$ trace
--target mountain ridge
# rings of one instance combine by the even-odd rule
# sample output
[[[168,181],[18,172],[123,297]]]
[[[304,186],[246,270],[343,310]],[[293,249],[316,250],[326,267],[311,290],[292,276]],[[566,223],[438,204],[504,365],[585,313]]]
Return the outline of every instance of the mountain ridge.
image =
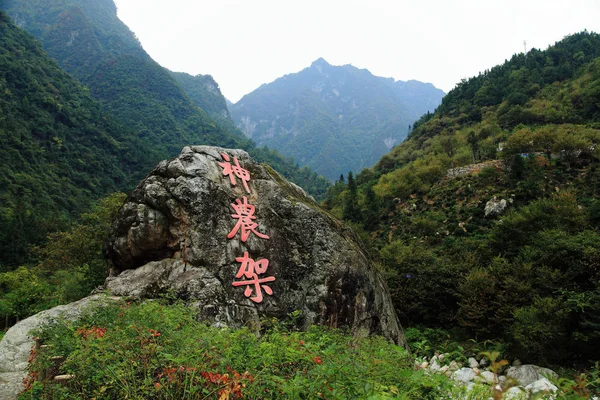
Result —
[[[277,149],[323,174],[332,180],[351,170],[356,171],[372,165],[395,144],[403,140],[408,132],[408,126],[425,112],[432,111],[441,99],[443,92],[430,84],[424,84],[414,80],[406,82],[376,76],[366,69],[360,69],[349,64],[342,66],[333,66],[321,57],[299,72],[287,74],[269,83],[265,83],[230,107],[232,118],[245,135],[261,144]]]

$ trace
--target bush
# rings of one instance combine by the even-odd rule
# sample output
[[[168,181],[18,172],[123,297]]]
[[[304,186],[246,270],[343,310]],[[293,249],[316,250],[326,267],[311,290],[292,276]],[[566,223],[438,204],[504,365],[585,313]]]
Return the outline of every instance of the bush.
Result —
[[[235,330],[214,328],[195,321],[193,312],[181,304],[167,305],[152,301],[137,305],[110,306],[84,318],[73,324],[58,323],[38,333],[45,343],[54,345],[35,359],[31,371],[43,368],[50,356],[67,355],[60,372],[75,375],[75,383],[67,388],[40,382],[29,382],[30,389],[19,398],[151,398],[155,399],[216,398],[346,398],[386,398],[399,396],[409,399],[440,398],[440,390],[449,388],[447,377],[428,377],[412,370],[412,361],[407,352],[379,337],[355,338],[340,331],[313,326],[306,333],[289,330],[287,324],[270,321],[270,327],[259,336],[249,328]]]

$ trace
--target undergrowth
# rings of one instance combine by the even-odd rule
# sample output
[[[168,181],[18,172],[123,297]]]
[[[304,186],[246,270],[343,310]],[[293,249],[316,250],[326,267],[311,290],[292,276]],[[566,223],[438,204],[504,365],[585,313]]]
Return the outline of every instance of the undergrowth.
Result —
[[[196,321],[191,310],[180,304],[168,305],[155,301],[141,304],[129,304],[107,307],[83,318],[75,324],[57,323],[38,333],[43,343],[50,346],[36,356],[31,368],[31,378],[38,371],[48,368],[51,356],[67,356],[59,373],[75,375],[70,384],[62,386],[30,378],[29,388],[20,399],[147,399],[295,398],[302,399],[328,398],[332,399],[373,398],[437,399],[447,377],[429,376],[411,369],[413,360],[405,350],[379,337],[355,338],[340,331],[313,326],[306,332],[295,331],[287,323],[270,321],[266,330],[257,336],[249,327],[236,330],[215,328]]]
[[[407,330],[407,337],[416,351],[414,355],[380,337],[356,338],[342,331],[314,326],[303,332],[297,331],[293,313],[289,321],[263,320],[260,335],[255,327],[238,329],[214,328],[196,320],[193,310],[180,303],[168,304],[164,301],[148,301],[143,303],[124,303],[105,307],[83,317],[77,322],[56,321],[35,334],[45,346],[33,353],[25,391],[18,399],[220,399],[367,399],[486,399],[492,396],[492,387],[480,384],[469,387],[456,385],[446,376],[414,368],[415,356],[430,354],[429,344],[442,345],[447,335],[441,330],[420,333],[413,329]],[[564,379],[559,382],[563,396],[558,398],[587,399],[581,385],[599,382],[581,375],[582,381]],[[64,356],[65,360],[52,374],[72,374],[72,379],[62,385],[40,378],[39,372],[52,370],[52,359],[56,356]],[[454,359],[464,359],[466,349],[449,342],[445,345]],[[475,344],[468,351],[488,348]]]

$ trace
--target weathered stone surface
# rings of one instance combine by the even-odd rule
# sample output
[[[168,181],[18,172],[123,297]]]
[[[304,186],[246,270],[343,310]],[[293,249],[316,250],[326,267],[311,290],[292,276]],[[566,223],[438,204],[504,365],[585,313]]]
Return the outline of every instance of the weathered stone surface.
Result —
[[[485,217],[492,216],[500,215],[505,211],[508,205],[507,201],[504,199],[499,199],[495,196],[487,202],[485,206]]]
[[[70,304],[58,306],[42,312],[21,321],[9,329],[0,343],[0,400],[15,399],[17,395],[23,388],[23,380],[26,375],[30,351],[35,343],[31,332],[59,318],[63,318],[67,320],[74,320],[87,310],[114,302],[118,298],[101,295],[94,295]]]
[[[471,368],[475,368],[479,367],[479,363],[478,362],[475,358],[471,357],[468,360],[469,367]]]
[[[460,369],[456,371],[452,374],[452,379],[464,383],[462,384],[467,384],[473,380],[477,376],[475,372],[470,368],[465,368]]]
[[[301,311],[304,325],[323,324],[335,327],[348,327],[356,334],[379,333],[403,345],[404,339],[384,281],[367,258],[355,236],[340,223],[325,212],[298,187],[288,182],[267,166],[257,164],[245,152],[205,146],[185,147],[177,158],[162,162],[137,186],[122,208],[107,247],[107,253],[120,275],[106,281],[106,288],[115,295],[151,298],[170,291],[197,307],[200,317],[217,325],[238,326],[244,324],[257,324],[261,317],[283,317],[295,310]],[[274,293],[258,304],[244,296],[244,288],[231,286],[241,264],[235,260],[245,252],[254,260],[269,259],[267,276],[276,276],[276,281],[269,283]],[[232,203],[245,196],[256,208],[257,231],[270,236],[268,240],[251,234],[247,242],[241,242],[239,233],[231,239],[226,238],[236,224]],[[238,178],[234,187],[220,165],[223,152],[238,159],[242,167],[250,171],[249,195]]]
[[[496,377],[493,372],[489,371],[483,371],[482,373],[481,371],[480,377],[487,383],[491,385],[496,383]]]
[[[543,375],[554,377],[558,376],[554,371],[534,365],[521,365],[511,367],[507,370],[506,375],[508,378],[512,378],[516,380],[521,386],[526,386],[545,377]]]
[[[446,178],[454,178],[480,172],[485,168],[494,168],[498,170],[506,169],[504,162],[501,160],[491,160],[485,162],[473,164],[468,165],[447,170]]]
[[[534,394],[540,392],[550,393],[554,393],[558,391],[558,388],[553,384],[546,378],[542,378],[535,381],[526,386],[525,389],[530,392]]]
[[[511,387],[504,393],[503,398],[503,399],[510,400],[524,400],[528,398],[529,397],[527,392],[521,387]]]

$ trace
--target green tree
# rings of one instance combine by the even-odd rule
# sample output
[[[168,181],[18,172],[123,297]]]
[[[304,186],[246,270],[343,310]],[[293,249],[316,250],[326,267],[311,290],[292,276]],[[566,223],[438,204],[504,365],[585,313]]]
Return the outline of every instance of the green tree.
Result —
[[[472,158],[473,162],[476,162],[479,158],[479,142],[477,137],[474,131],[470,131],[468,136],[467,139],[467,143],[468,143],[472,153]]]
[[[360,210],[358,207],[358,192],[356,183],[353,176],[351,170],[348,174],[348,179],[347,190],[345,193],[345,198],[343,210],[343,219],[355,222],[360,221]]]

